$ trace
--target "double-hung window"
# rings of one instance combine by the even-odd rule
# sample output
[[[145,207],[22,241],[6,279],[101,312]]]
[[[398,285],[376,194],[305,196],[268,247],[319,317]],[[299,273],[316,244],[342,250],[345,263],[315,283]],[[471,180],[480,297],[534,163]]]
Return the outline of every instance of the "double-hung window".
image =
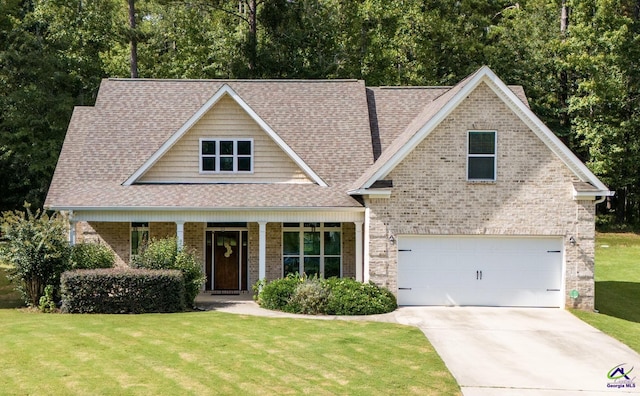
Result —
[[[253,172],[253,139],[208,139],[204,138],[200,140],[200,173],[249,173]]]
[[[469,131],[468,136],[467,179],[470,181],[496,181],[496,156],[497,136],[495,131]]]
[[[283,223],[283,272],[284,276],[297,273],[309,276],[315,275],[326,278],[341,276],[342,259],[341,252],[341,223]]]

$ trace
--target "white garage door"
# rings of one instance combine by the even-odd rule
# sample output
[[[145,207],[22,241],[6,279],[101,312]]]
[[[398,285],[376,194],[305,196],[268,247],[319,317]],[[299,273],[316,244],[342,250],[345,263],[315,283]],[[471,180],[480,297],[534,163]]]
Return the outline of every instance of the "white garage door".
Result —
[[[559,307],[562,303],[563,242],[561,237],[466,237],[400,236],[398,240],[398,305],[452,305],[546,307]]]

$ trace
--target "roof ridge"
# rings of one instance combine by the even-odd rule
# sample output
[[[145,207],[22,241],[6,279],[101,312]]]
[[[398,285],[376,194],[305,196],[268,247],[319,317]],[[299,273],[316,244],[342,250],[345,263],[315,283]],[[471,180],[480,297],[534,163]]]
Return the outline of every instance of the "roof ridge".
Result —
[[[353,79],[277,79],[183,79],[177,78],[173,79],[169,78],[166,79],[162,78],[132,78],[110,77],[106,79],[110,81],[127,82],[176,82],[180,83],[191,82],[219,82],[223,83],[236,82],[248,82],[253,83],[268,82],[291,83],[298,83],[302,82],[307,83],[333,83],[356,82],[360,82],[365,80]]]

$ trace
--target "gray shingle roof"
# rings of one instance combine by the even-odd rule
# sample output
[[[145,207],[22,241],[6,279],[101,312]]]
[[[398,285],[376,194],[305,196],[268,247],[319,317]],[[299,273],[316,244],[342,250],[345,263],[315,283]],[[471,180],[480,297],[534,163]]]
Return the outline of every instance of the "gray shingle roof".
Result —
[[[374,166],[374,154],[383,156],[407,134],[445,103],[456,87],[365,88],[364,82],[355,80],[171,80],[109,79],[102,82],[94,107],[77,107],[74,111],[45,204],[54,208],[176,207],[205,208],[360,207],[361,203],[347,194],[350,187]],[[312,184],[147,184],[121,185],[134,173],[225,84],[229,85],[329,187]],[[515,91],[526,102],[521,89]]]

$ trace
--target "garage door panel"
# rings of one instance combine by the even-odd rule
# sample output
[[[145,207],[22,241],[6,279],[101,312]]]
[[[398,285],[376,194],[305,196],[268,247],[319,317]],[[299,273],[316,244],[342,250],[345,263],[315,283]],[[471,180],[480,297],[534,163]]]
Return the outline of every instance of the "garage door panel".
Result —
[[[562,237],[461,237],[401,236],[398,241],[399,256],[398,261],[398,301],[400,305],[476,305],[499,306],[561,306],[563,258]]]

